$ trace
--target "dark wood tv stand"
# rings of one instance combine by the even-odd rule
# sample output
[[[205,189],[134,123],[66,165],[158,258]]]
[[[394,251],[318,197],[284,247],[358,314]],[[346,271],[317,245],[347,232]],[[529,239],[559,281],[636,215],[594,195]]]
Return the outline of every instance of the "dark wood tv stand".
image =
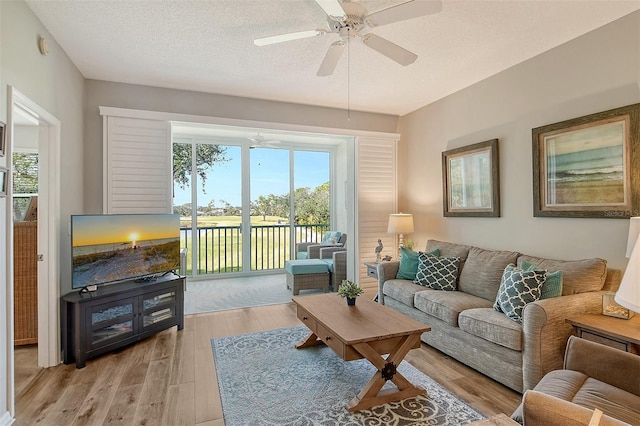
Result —
[[[137,282],[133,280],[99,287],[96,291],[82,293],[76,290],[62,297],[63,306],[62,315],[62,340],[65,364],[76,363],[76,368],[84,368],[87,359],[109,352],[147,337],[176,325],[179,331],[184,327],[184,289],[185,277],[169,274],[150,282]]]

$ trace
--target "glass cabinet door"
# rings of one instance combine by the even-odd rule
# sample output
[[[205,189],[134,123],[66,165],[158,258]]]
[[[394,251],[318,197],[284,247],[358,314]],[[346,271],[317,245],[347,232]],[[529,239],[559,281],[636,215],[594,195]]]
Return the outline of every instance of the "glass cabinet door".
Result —
[[[100,305],[92,308],[90,312],[91,328],[91,346],[98,344],[127,333],[133,333],[133,315],[134,307],[132,299],[129,299],[104,305]]]
[[[142,303],[143,313],[143,322],[142,326],[146,327],[164,320],[175,317],[176,313],[176,295],[175,291],[170,290],[166,290],[143,297]]]

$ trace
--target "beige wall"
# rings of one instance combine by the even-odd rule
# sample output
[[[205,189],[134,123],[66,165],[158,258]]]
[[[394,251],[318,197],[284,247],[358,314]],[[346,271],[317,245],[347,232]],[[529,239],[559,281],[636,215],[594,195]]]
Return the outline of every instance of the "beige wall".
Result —
[[[349,118],[346,110],[253,99],[221,95],[92,80],[86,80],[85,114],[85,152],[84,156],[85,170],[85,212],[102,213],[102,118],[99,114],[99,106],[105,106],[165,112],[244,120],[340,129],[350,129],[394,133],[397,125],[398,116],[350,111]]]
[[[421,248],[430,237],[494,249],[506,249],[561,259],[600,257],[608,260],[610,267],[624,268],[627,260],[624,256],[629,220],[600,219],[533,218],[531,129],[537,127],[617,107],[640,102],[640,12],[636,12],[405,116],[400,118],[398,132],[403,135],[399,147],[400,210],[415,214],[415,233],[411,236]],[[502,218],[444,218],[442,214],[442,178],[441,155],[443,151],[487,140],[499,137]]]

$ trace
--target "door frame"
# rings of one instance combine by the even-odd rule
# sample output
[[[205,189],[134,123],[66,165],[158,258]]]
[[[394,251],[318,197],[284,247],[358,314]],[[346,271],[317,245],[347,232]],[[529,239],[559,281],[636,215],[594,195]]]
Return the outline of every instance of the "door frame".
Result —
[[[15,106],[30,112],[39,121],[39,174],[38,191],[39,195],[38,218],[38,254],[44,258],[38,265],[38,365],[43,368],[60,364],[60,335],[59,296],[60,292],[59,273],[59,247],[60,209],[59,205],[60,187],[60,135],[61,123],[57,118],[12,86],[8,86],[8,118],[7,135],[8,141],[13,141],[13,110]],[[7,281],[9,289],[7,300],[10,312],[7,330],[10,356],[8,358],[10,410],[14,416],[15,385],[13,341],[14,337],[13,310],[14,301],[13,286],[13,231],[12,208],[10,208],[11,215],[7,221],[7,231],[8,244]],[[8,144],[7,156],[12,156],[12,142]],[[11,201],[12,189],[10,181],[7,197]]]

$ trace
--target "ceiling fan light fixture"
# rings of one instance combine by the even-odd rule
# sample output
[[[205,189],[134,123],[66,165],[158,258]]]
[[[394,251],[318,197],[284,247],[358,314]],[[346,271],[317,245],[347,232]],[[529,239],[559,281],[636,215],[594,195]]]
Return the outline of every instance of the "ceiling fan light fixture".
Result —
[[[319,36],[326,33],[326,31],[317,29],[319,30],[309,30],[279,35],[266,37],[253,40],[256,46],[264,46],[284,42],[306,38],[314,37]]]

